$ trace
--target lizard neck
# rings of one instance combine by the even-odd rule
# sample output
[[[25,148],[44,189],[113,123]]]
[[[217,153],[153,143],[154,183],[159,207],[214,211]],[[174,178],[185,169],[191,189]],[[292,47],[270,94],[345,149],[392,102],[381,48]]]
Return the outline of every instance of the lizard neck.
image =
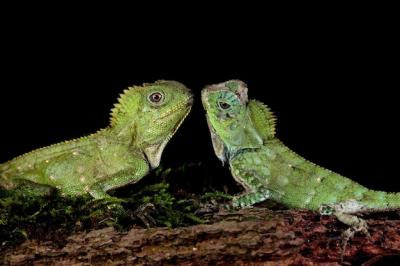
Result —
[[[122,131],[118,128],[114,127],[107,127],[97,132],[98,137],[104,137],[108,139],[111,139],[117,142],[128,146],[129,144],[130,146],[134,138],[131,134],[127,133],[129,132],[128,130],[130,129],[124,129],[126,130]]]
[[[263,146],[263,141],[261,137],[256,130],[249,119],[246,119],[244,122],[234,121],[226,127],[227,131],[222,131],[219,135],[220,140],[223,144],[223,154],[222,158],[228,158],[228,160],[231,160],[239,154],[248,151],[253,151],[259,149]],[[213,140],[214,148],[222,145],[215,145],[216,140]],[[214,132],[218,131],[212,128],[212,137]]]

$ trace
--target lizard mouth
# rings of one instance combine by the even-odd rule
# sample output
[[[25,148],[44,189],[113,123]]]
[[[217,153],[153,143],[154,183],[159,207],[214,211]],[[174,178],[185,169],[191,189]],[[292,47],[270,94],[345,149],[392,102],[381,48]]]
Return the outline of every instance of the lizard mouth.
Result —
[[[192,106],[193,102],[193,97],[191,94],[186,100],[181,102],[177,104],[172,108],[161,114],[157,118],[155,121],[152,122],[157,123],[157,121],[162,121],[162,119],[167,117],[181,110],[187,108],[186,113],[182,121],[185,119]]]
[[[193,95],[190,95],[187,101],[187,106],[192,106],[193,102],[194,102],[194,98]]]
[[[158,151],[162,151],[167,144],[177,131],[184,121],[189,114],[191,110],[193,99],[190,95],[186,100],[179,103],[169,110],[161,114],[156,120],[152,120],[152,124],[157,126],[161,126],[165,125],[169,123],[174,123],[173,127],[172,127],[167,135],[160,138],[153,143],[153,145],[159,146]],[[177,113],[176,112],[182,113],[182,116],[176,121],[169,121],[173,119],[163,119],[171,116]],[[153,161],[149,160],[151,167],[154,168],[159,165],[159,161],[151,162]]]
[[[193,102],[193,95],[189,95],[187,99],[175,105],[174,107],[167,111],[161,114],[157,119],[153,121],[154,124],[161,125],[169,122],[164,119],[164,118],[168,117],[176,113],[176,112],[180,112],[184,109],[184,113],[183,115],[176,124],[171,132],[167,137],[167,141],[169,141],[177,131],[180,127],[186,118],[189,114],[191,110]]]
[[[169,136],[169,139],[172,138],[172,137],[180,127],[186,118],[189,114],[191,110],[192,105],[191,104],[187,106],[187,109],[184,115],[177,125],[175,127],[173,131]]]

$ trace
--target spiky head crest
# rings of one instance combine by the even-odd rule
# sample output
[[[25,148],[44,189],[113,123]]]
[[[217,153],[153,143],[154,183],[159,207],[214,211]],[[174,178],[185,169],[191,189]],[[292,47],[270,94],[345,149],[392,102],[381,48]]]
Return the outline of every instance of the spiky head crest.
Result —
[[[172,100],[172,97],[176,90],[176,94],[183,94],[183,98],[185,98],[185,94],[189,91],[184,85],[176,81],[159,80],[153,83],[145,83],[141,86],[135,86],[129,87],[123,91],[123,93],[119,95],[118,102],[114,104],[114,108],[111,110],[110,125],[112,128],[118,124],[122,123],[126,120],[135,120],[136,117],[132,114],[140,107],[144,104],[156,106],[161,106]],[[144,98],[143,96],[150,96],[151,92],[158,92],[162,94],[165,99],[162,99],[163,101],[159,103],[153,103]]]

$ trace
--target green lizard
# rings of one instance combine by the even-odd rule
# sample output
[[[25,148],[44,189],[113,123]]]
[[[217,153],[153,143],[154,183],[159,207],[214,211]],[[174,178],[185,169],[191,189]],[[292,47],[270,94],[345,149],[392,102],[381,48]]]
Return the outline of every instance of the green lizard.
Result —
[[[238,80],[233,80],[205,87],[202,92],[202,100],[205,110],[215,153],[222,162],[228,161],[233,178],[244,187],[244,193],[233,198],[232,203],[233,207],[246,207],[270,198],[291,208],[303,208],[320,211],[322,215],[334,214],[340,221],[351,226],[347,231],[348,239],[356,231],[362,231],[368,235],[365,221],[357,217],[357,213],[400,209],[400,193],[388,193],[368,189],[347,178],[309,162],[292,151],[275,137],[275,118],[267,106],[257,100],[248,100],[247,88],[246,84]]]
[[[64,142],[30,152],[0,165],[0,186],[8,189],[16,187],[22,183],[28,183],[32,189],[42,187],[59,189],[62,195],[76,196],[88,193],[95,199],[115,200],[107,191],[136,182],[146,175],[151,169],[158,167],[165,146],[177,130],[190,111],[193,100],[191,92],[183,84],[173,81],[158,81],[154,83],[131,87],[125,90],[112,110],[110,126],[88,136]]]

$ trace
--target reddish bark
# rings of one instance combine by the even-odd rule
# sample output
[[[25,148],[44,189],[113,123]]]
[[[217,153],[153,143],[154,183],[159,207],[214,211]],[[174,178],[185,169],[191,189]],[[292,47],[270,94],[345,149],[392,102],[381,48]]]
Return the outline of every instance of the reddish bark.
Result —
[[[111,228],[76,234],[69,237],[61,247],[59,243],[51,242],[39,243],[35,241],[28,241],[6,254],[4,261],[6,265],[91,265],[157,264],[177,265],[241,265],[245,264],[260,265],[340,265],[341,244],[340,235],[347,228],[332,217],[322,217],[310,211],[271,211],[260,207],[232,212],[221,211],[209,218],[213,223],[182,228],[170,229],[166,228],[134,229],[124,233],[118,232]],[[400,260],[400,218],[387,219],[387,215],[367,218],[371,238],[358,234],[349,242],[344,255],[344,263],[372,265],[391,256]]]

